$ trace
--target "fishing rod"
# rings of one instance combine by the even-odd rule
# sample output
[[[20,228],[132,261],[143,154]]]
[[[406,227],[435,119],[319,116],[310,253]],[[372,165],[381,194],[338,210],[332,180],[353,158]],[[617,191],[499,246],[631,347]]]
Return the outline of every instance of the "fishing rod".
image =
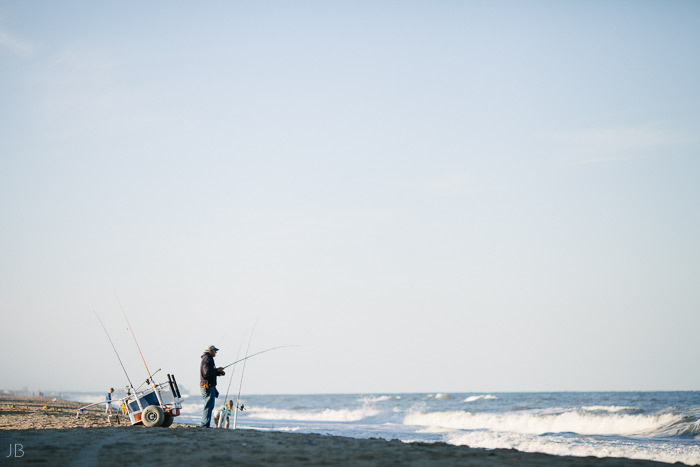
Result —
[[[124,366],[109,334],[98,314],[93,310],[93,312],[100,323],[107,336],[112,347],[115,353],[124,372],[131,388],[133,389],[133,385]]]
[[[144,384],[148,384],[149,382],[149,380],[147,380],[141,384],[135,391],[138,392],[141,387],[143,387]],[[157,373],[161,371],[161,368],[160,368],[154,372],[151,376],[151,377],[156,375]]]
[[[224,333],[221,337],[219,341],[218,341],[220,345],[224,342],[224,339],[228,333],[229,329],[227,327]]]
[[[229,382],[224,400],[225,405],[227,403],[227,399],[232,381],[235,370],[235,366],[231,372]],[[246,331],[239,345],[239,348],[236,355],[236,360],[239,357],[243,342],[245,340],[245,336],[248,332]]]
[[[284,346],[280,346],[267,349],[247,356],[241,359],[235,361],[221,368],[223,368],[224,369],[241,362],[258,355],[274,350],[282,348],[291,347],[297,347],[300,345],[282,345]]]
[[[235,373],[235,368],[236,367],[232,368],[226,392],[224,399],[224,406],[220,410],[220,416],[219,423],[216,428],[224,427],[224,414],[229,412],[225,412],[225,410],[228,411],[228,402],[227,400],[234,373]],[[239,345],[236,356],[236,360],[239,357],[243,342],[248,331],[246,331]]]
[[[235,406],[236,408],[234,415],[233,429],[235,430],[237,425],[237,419],[240,400],[241,391],[242,389],[243,379],[247,362],[247,358],[249,354],[249,351],[255,329],[257,325],[257,319],[250,334],[249,339],[246,351],[246,358],[244,362],[240,380],[239,389]]]
[[[129,321],[124,308],[121,303],[115,291],[115,296],[118,302],[123,313],[125,319],[127,323],[128,327],[137,346],[137,348],[140,354],[147,371],[148,377],[149,375],[149,380],[153,381],[152,379],[152,375],[147,365],[142,353],[139,345]]]

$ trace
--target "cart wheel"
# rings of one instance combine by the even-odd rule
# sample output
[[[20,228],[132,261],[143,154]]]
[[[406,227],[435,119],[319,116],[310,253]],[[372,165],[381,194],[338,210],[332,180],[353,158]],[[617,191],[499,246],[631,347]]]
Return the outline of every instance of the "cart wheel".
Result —
[[[165,419],[165,414],[161,407],[154,405],[148,405],[142,412],[142,420],[144,425],[148,427],[154,427],[161,426]]]
[[[167,427],[171,426],[174,420],[174,416],[169,412],[165,412],[164,415],[164,420],[162,424],[161,423],[161,427]]]

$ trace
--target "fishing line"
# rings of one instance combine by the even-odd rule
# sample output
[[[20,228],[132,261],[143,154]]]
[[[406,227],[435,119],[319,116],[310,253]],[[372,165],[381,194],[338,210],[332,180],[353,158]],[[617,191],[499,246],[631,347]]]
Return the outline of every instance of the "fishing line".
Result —
[[[219,346],[224,342],[224,339],[228,333],[228,327],[221,337],[219,341],[218,341],[220,345]]]
[[[297,347],[300,345],[282,345],[284,346],[279,346],[267,349],[253,354],[245,357],[239,360],[237,360],[223,367],[224,369],[241,362],[258,355],[274,350],[282,348],[291,347]]]
[[[133,385],[123,364],[109,334],[101,319],[100,319],[98,314],[93,310],[93,312],[100,323],[107,336],[112,347],[126,376],[129,383],[130,387],[133,388]]]

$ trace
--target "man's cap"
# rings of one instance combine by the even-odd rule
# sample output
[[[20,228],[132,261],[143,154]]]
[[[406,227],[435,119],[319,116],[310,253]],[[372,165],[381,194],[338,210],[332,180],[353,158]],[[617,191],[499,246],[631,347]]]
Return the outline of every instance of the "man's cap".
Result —
[[[204,350],[207,351],[216,351],[220,350],[213,345],[212,345],[208,347]]]

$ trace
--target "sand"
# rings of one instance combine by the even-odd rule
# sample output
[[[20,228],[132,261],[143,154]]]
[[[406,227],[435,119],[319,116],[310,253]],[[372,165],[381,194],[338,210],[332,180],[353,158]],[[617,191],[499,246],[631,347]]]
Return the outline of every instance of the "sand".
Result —
[[[119,425],[109,423],[101,408],[88,409],[76,419],[77,403],[58,400],[13,398],[0,400],[0,442],[2,463],[8,465],[30,463],[65,466],[70,465],[220,465],[281,466],[298,465],[305,466],[328,465],[367,466],[587,466],[669,466],[663,463],[616,458],[564,457],[507,450],[487,450],[437,443],[404,443],[398,440],[360,439],[312,434],[249,430],[204,429],[176,423],[168,428],[150,428],[129,425],[125,418]]]

